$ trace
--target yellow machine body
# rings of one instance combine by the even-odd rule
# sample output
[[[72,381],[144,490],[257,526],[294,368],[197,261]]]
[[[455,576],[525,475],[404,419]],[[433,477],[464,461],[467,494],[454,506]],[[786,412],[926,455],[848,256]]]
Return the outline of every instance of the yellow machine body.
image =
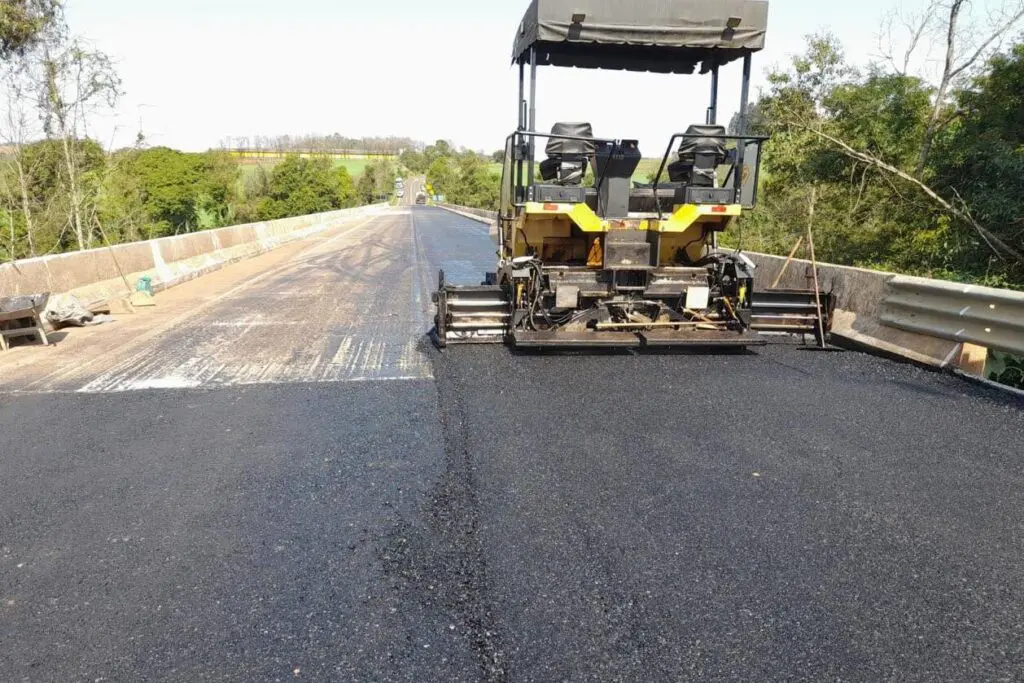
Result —
[[[604,238],[608,233],[618,230],[644,231],[659,233],[658,241],[659,267],[669,267],[693,263],[702,258],[713,234],[727,231],[742,214],[741,205],[677,205],[671,215],[660,218],[655,214],[637,214],[621,219],[600,218],[587,204],[527,202],[512,219],[502,219],[501,242],[503,258],[527,257],[533,251],[549,264],[561,261],[587,261],[588,268],[603,268],[603,259],[594,258],[604,252]]]

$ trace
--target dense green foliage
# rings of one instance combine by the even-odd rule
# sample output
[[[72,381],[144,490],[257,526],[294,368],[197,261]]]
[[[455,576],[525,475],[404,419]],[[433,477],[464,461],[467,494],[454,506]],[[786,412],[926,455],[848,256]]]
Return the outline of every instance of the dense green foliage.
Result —
[[[439,140],[421,151],[411,148],[406,150],[401,154],[399,159],[403,166],[415,173],[426,173],[431,166],[439,159],[452,157],[457,154],[450,143],[444,140]]]
[[[93,140],[79,140],[73,147],[74,170],[88,232],[86,246],[149,239],[258,220],[267,220],[358,206],[379,196],[375,190],[367,200],[357,190],[357,183],[343,166],[334,167],[330,159],[289,157],[269,171],[261,166],[243,178],[237,160],[222,152],[186,153],[164,147],[128,149],[108,154]],[[0,171],[0,261],[77,249],[70,221],[68,170],[61,140],[45,140],[24,146],[19,152],[4,159]],[[369,164],[359,182],[369,175],[374,183],[388,184],[393,190],[395,169],[392,163]],[[24,200],[20,191],[22,179],[26,190]]]
[[[330,160],[326,158],[303,158],[293,154],[274,168],[267,185],[266,194],[259,206],[259,217],[265,221],[291,216],[310,214],[355,206],[358,202],[352,179],[344,167],[334,168]]]
[[[785,254],[807,228],[811,196],[816,196],[814,221],[817,255],[822,260],[995,285],[1024,286],[1024,266],[1010,253],[1024,248],[1024,46],[994,58],[986,71],[955,95],[921,177],[915,174],[934,97],[934,88],[921,79],[873,65],[862,72],[849,67],[836,40],[821,36],[812,38],[805,54],[795,58],[788,69],[770,74],[769,87],[751,114],[754,132],[770,135],[763,158],[759,208],[745,221],[739,240],[746,249]],[[964,215],[970,216],[1010,249],[994,247]],[[927,193],[927,187],[960,212],[952,211]]]
[[[988,364],[988,378],[993,381],[1013,387],[1024,390],[1024,357],[1018,357],[998,352],[991,352]]]
[[[934,186],[946,195],[961,197],[976,219],[1019,251],[1024,251],[1024,45],[1018,45],[1011,51],[992,60],[990,71],[976,80],[973,87],[960,94],[958,111],[963,113],[948,133],[938,141],[933,165]],[[993,262],[992,273],[1009,278],[1016,285],[1024,284],[1024,270],[1019,262],[1013,267]],[[977,244],[964,255],[977,262],[988,256],[988,252]]]
[[[152,238],[225,225],[234,216],[231,205],[238,170],[231,159],[220,153],[189,154],[161,147],[151,149],[123,151],[110,157],[110,168],[101,205],[105,222],[122,228],[115,235],[122,239]]]
[[[58,251],[74,248],[76,241],[70,228],[71,197],[63,188],[61,179],[67,176],[65,156],[61,141],[45,140],[24,146],[16,163],[9,166],[6,173],[0,173],[0,190],[11,199],[5,202],[4,211],[0,218],[6,250],[0,248],[0,256],[11,252],[11,244],[22,244],[27,253],[39,249]],[[79,204],[87,217],[94,221],[98,205],[97,199],[102,182],[105,161],[103,149],[92,140],[80,140],[69,146],[75,158],[80,193],[86,199]],[[23,213],[27,206],[33,220],[31,232],[28,227],[29,219]]]
[[[492,158],[470,151],[457,152],[446,141],[439,141],[422,152],[414,152],[407,158],[403,155],[403,163],[415,170],[426,173],[427,182],[436,194],[444,196],[446,202],[459,205],[490,210],[497,210],[500,196],[500,176],[491,169]]]
[[[389,160],[379,160],[370,163],[366,166],[355,187],[355,195],[361,203],[369,204],[384,200],[393,193],[396,180],[398,176],[398,170],[393,162]]]

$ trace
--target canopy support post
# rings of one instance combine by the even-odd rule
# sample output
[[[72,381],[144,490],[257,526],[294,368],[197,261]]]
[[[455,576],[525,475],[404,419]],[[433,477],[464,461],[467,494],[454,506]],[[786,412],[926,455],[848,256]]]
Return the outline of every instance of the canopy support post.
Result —
[[[526,111],[527,103],[525,99],[525,64],[519,63],[519,83],[517,110],[518,123],[517,130],[524,130],[526,127],[527,109]]]
[[[535,47],[531,47],[530,52],[530,95],[528,128],[530,132],[535,132],[536,126],[536,101],[537,79],[537,56]],[[529,146],[528,173],[528,186],[532,187],[535,182],[535,137],[531,136]]]
[[[717,125],[717,119],[719,96],[719,67],[716,63],[711,72],[711,96],[710,105],[707,112],[707,125]]]
[[[742,136],[748,135],[749,121],[749,102],[752,67],[752,53],[744,54],[742,83],[737,135]],[[736,154],[736,168],[734,174],[734,184],[737,194],[737,201],[740,201],[739,196],[743,186],[747,140],[738,140]]]
[[[748,116],[751,78],[752,70],[752,55],[748,53],[744,56],[743,65],[743,71],[739,120],[739,135],[748,135]]]
[[[511,148],[514,177],[514,203],[521,203],[524,199],[523,185],[524,173],[524,161],[520,152],[523,139],[520,135],[514,135]],[[518,119],[517,131],[525,131],[527,124],[527,109],[528,105],[525,93],[525,63],[519,60],[519,84],[517,109]]]

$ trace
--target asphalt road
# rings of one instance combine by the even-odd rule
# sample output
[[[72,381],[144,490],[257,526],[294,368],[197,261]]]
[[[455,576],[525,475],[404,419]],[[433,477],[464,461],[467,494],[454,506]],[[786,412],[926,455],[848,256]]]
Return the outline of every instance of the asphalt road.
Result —
[[[345,227],[170,291],[154,316],[75,333],[48,354],[21,347],[0,363],[0,681],[687,681],[974,681],[1019,680],[1024,669],[1024,412],[1019,402],[954,378],[863,355],[775,346],[746,355],[515,354],[502,347],[463,347],[438,354],[424,341],[430,318],[429,291],[441,266],[453,281],[475,283],[494,256],[485,226],[435,209],[413,206]]]

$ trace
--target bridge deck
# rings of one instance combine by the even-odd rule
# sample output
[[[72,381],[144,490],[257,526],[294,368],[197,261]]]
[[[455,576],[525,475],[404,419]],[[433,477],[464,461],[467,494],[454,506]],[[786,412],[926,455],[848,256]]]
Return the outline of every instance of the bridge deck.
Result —
[[[455,282],[473,283],[494,257],[485,226],[439,210],[410,206],[228,268],[161,295],[159,308],[94,329],[71,331],[54,349],[20,347],[0,357],[0,669],[9,680],[239,679],[386,680],[1012,680],[1024,667],[1024,464],[1021,459],[1024,418],[1020,403],[951,377],[855,353],[805,351],[792,345],[718,354],[520,354],[503,347],[461,347],[439,355],[426,344],[430,287],[440,266]]]

